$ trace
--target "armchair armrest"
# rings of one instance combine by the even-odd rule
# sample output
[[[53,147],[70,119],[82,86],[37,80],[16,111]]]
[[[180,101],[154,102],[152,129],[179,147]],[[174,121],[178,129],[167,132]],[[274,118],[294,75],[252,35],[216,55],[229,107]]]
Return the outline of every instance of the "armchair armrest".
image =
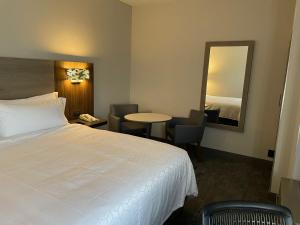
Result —
[[[174,140],[175,144],[186,143],[201,142],[202,137],[204,132],[204,126],[196,125],[176,125],[175,127]]]
[[[109,130],[112,131],[116,132],[120,132],[121,122],[121,118],[113,115],[109,115]]]
[[[166,123],[167,128],[168,127],[172,127],[173,128],[177,125],[182,125],[187,124],[188,120],[188,118],[180,117],[173,117],[171,120]]]

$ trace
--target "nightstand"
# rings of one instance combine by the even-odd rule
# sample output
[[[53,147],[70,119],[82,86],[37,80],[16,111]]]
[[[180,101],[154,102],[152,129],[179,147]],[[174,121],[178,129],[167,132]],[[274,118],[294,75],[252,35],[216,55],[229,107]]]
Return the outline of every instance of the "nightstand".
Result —
[[[93,122],[89,122],[79,119],[70,120],[69,123],[73,124],[75,123],[84,125],[90,127],[94,128],[102,126],[107,124],[107,120],[100,118],[98,118],[98,120]]]

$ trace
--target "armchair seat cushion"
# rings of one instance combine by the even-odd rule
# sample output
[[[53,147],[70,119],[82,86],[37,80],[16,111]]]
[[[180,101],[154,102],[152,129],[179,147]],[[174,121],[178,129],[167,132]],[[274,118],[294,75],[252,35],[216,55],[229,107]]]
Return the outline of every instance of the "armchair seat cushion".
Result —
[[[146,132],[147,127],[146,126],[145,124],[132,122],[126,121],[124,122],[122,122],[122,132],[127,133],[142,133]]]

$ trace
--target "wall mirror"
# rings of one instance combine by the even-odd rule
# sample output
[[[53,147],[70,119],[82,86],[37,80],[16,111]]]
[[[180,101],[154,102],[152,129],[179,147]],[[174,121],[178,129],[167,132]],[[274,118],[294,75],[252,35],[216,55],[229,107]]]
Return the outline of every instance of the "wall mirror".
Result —
[[[208,117],[208,126],[219,128],[228,129],[235,131],[243,132],[245,122],[247,105],[247,101],[252,65],[252,63],[255,41],[228,41],[226,42],[207,42],[206,44],[203,79],[202,84],[201,109],[205,111]]]

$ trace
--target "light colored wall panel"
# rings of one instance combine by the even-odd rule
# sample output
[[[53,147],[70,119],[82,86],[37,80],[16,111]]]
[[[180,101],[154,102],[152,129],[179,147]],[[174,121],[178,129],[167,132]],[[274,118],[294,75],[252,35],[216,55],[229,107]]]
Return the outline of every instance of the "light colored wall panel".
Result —
[[[299,63],[300,59],[300,46],[299,42],[300,36],[300,31],[299,27],[300,23],[300,1],[297,0],[292,41],[290,55],[286,84],[282,109],[277,140],[275,161],[273,169],[272,186],[271,190],[274,192],[278,192],[280,184],[281,177],[288,177],[300,180],[300,110],[300,99],[299,101],[300,91],[299,87],[300,81],[300,67]]]
[[[167,4],[150,4],[133,7],[132,50],[132,64],[130,102],[140,104],[142,108],[177,116],[187,116],[190,109],[198,109],[200,104],[200,98],[205,45],[205,41],[252,40],[256,41],[248,104],[248,108],[244,133],[239,133],[211,128],[207,128],[204,136],[203,145],[208,147],[260,158],[266,158],[267,150],[275,148],[279,113],[280,109],[278,104],[285,77],[286,66],[291,35],[294,7],[295,1],[277,0],[184,0],[175,0]],[[155,126],[153,130],[155,135],[161,135],[163,128]]]

